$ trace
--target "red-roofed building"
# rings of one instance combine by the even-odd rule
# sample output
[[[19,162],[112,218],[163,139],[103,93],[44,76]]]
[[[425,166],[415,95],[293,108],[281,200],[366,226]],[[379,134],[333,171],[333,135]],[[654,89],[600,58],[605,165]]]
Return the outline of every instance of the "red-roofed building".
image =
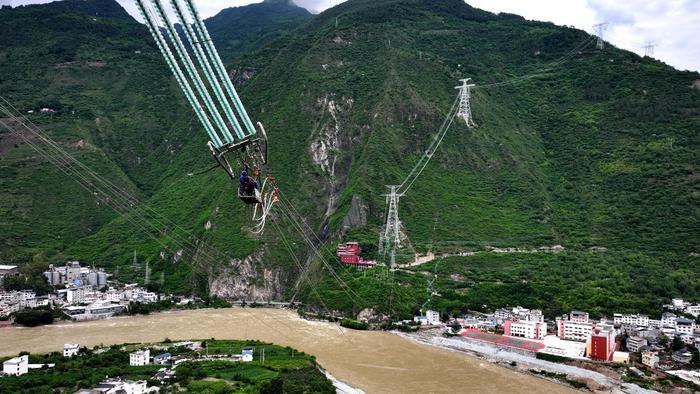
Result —
[[[375,266],[377,263],[373,260],[364,260],[360,255],[362,250],[358,242],[350,242],[343,244],[339,244],[336,249],[336,253],[339,257],[341,262],[345,264],[361,268],[369,268]]]

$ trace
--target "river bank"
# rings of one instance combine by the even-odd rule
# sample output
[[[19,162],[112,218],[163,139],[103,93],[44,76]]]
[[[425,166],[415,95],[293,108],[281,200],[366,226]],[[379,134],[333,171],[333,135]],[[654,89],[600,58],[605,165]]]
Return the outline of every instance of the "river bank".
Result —
[[[166,312],[144,316],[125,317],[76,323],[70,322],[32,328],[8,327],[0,329],[0,356],[16,355],[19,351],[42,352],[60,351],[65,343],[78,343],[84,346],[106,345],[129,342],[156,342],[168,338],[175,340],[184,338],[255,339],[293,347],[315,356],[319,364],[338,380],[367,393],[395,393],[418,392],[450,393],[455,392],[473,393],[490,392],[527,393],[537,392],[558,393],[573,393],[577,391],[563,385],[489,363],[451,350],[423,344],[387,332],[346,330],[336,324],[300,319],[294,310],[232,308]]]
[[[521,372],[533,375],[532,370],[564,375],[571,380],[586,384],[591,391],[634,394],[651,394],[657,392],[644,389],[636,385],[622,382],[618,376],[609,376],[602,373],[570,365],[543,360],[522,354],[505,350],[492,345],[472,340],[467,340],[459,337],[449,338],[443,337],[440,330],[425,330],[414,333],[404,333],[394,332],[395,335],[423,344],[467,354],[471,356]]]

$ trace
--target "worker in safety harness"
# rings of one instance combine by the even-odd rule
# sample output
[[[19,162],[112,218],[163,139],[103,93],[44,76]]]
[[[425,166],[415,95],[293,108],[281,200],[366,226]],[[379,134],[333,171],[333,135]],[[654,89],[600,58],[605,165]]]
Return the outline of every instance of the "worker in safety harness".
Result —
[[[248,175],[248,166],[246,165],[244,170],[241,173],[239,179],[239,194],[242,195],[250,196],[254,195],[254,191],[259,188],[257,180],[253,177]],[[256,166],[253,170],[253,173],[260,173]]]

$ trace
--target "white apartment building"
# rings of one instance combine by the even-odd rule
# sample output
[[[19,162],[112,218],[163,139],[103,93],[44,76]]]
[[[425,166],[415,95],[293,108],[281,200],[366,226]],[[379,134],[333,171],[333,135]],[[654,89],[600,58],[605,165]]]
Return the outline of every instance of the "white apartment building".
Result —
[[[7,375],[12,375],[17,376],[26,374],[28,371],[28,357],[29,356],[25,355],[14,358],[8,360],[3,363],[3,373]]]
[[[123,298],[132,301],[136,301],[146,303],[156,302],[158,298],[156,293],[149,292],[145,289],[138,287],[134,284],[130,284],[132,285],[127,285],[123,292]]]
[[[104,300],[107,301],[115,303],[119,303],[122,299],[123,295],[122,293],[112,288],[109,289],[109,290],[104,293]]]
[[[635,314],[631,314],[629,315],[625,314],[621,314],[615,313],[613,320],[615,324],[632,325],[638,326],[645,327],[649,326],[649,320],[648,316]]]
[[[660,322],[662,327],[675,327],[676,323],[677,316],[676,315],[672,313],[666,312],[667,313],[663,313]]]
[[[688,305],[685,310],[685,312],[692,315],[696,317],[700,316],[700,304],[695,304],[691,305]]]
[[[631,352],[638,352],[639,350],[642,346],[646,346],[648,342],[647,342],[646,338],[636,336],[632,336],[627,339],[627,349]]]
[[[497,309],[494,313],[494,317],[497,319],[502,320],[510,319],[511,317],[511,312],[505,309],[499,308],[501,309]]]
[[[66,297],[68,303],[73,304],[80,304],[86,302],[86,292],[85,288],[81,287],[72,287],[67,290]]]
[[[572,311],[569,317],[569,320],[574,323],[589,323],[589,315],[587,312],[577,311]]]
[[[79,352],[80,348],[80,344],[64,344],[63,356],[66,357],[70,357],[77,356]]]
[[[684,318],[677,318],[675,322],[675,326],[676,332],[683,334],[693,335],[695,328],[695,322],[692,320]]]
[[[150,349],[145,349],[141,350],[131,353],[130,354],[130,366],[142,366],[150,364]]]
[[[521,320],[515,321],[507,320],[504,324],[504,334],[508,336],[513,336],[531,339],[542,340],[547,335],[547,323],[538,321]]]
[[[427,324],[430,325],[437,325],[441,324],[440,316],[439,312],[430,310],[426,311]]]
[[[568,316],[564,315],[563,317],[556,319],[557,329],[557,336],[562,339],[575,341],[586,342],[591,335],[594,324],[593,322],[589,320],[588,313],[576,311],[574,311]]]

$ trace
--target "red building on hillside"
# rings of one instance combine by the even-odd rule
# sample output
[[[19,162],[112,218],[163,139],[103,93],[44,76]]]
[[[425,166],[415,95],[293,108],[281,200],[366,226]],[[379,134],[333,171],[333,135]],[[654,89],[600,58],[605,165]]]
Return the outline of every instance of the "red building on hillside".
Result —
[[[364,260],[360,255],[362,250],[358,242],[350,242],[343,244],[339,244],[336,249],[336,253],[339,257],[341,262],[345,264],[361,268],[369,268],[374,266],[378,263],[373,260]]]

